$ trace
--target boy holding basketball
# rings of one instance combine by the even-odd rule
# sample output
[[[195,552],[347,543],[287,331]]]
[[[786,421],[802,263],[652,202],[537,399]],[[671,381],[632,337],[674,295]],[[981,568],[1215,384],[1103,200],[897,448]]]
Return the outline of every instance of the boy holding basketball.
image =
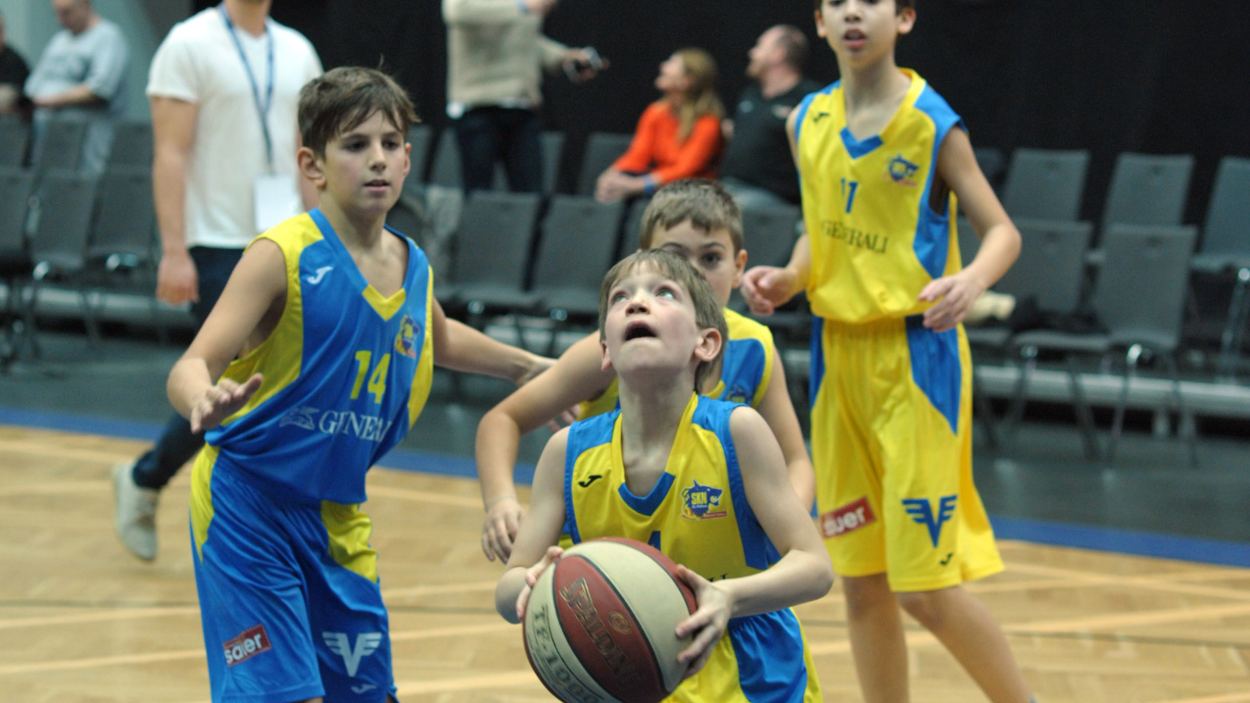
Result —
[[[690,676],[674,692],[671,700],[716,702],[748,698],[798,702],[820,700],[819,685],[791,605],[821,597],[832,584],[832,572],[816,531],[789,483],[782,453],[771,430],[756,411],[745,405],[700,396],[696,390],[721,354],[727,332],[721,308],[707,281],[683,259],[663,250],[639,251],[617,264],[605,277],[600,296],[601,365],[616,372],[619,388],[619,408],[560,430],[548,443],[537,465],[530,508],[496,592],[496,609],[511,623],[522,619],[530,590],[540,573],[561,557],[556,543],[563,531],[574,543],[606,536],[625,537],[651,544],[678,563],[677,574],[695,592],[699,609],[677,626],[677,636],[692,638],[677,659],[690,665]]]
[[[871,703],[908,701],[907,653],[899,605],[928,629],[951,652],[991,701],[1025,703],[1030,693],[1000,626],[960,585],[1003,569],[971,472],[971,362],[961,322],[972,302],[1004,273],[1018,256],[1021,238],[978,167],[960,118],[918,75],[896,66],[894,52],[898,37],[911,31],[916,17],[913,0],[815,0],[816,29],[836,54],[841,80],[807,97],[789,117],[788,128],[801,183],[806,230],[786,267],[758,267],[745,273],[743,291],[755,312],[766,313],[805,289],[814,314],[812,448],[817,475],[818,522],[845,592],[852,649],[864,698]],[[961,271],[955,226],[955,195],[983,241],[975,259]]]
[[[619,395],[614,370],[602,366],[599,334],[591,333],[571,346],[548,371],[511,394],[483,416],[477,431],[476,458],[486,516],[483,527],[482,546],[487,558],[507,559],[523,513],[517,497],[513,476],[520,436],[579,403],[581,419],[613,410]],[[648,204],[641,221],[640,249],[664,249],[684,258],[707,279],[719,306],[726,307],[733,289],[737,287],[747,259],[740,211],[732,196],[714,181],[691,179],[672,182],[659,189]],[[771,333],[766,326],[730,310],[722,310],[729,330],[723,353],[713,365],[699,391],[710,397],[749,403],[765,419],[782,448],[790,480],[804,507],[813,504],[814,474]]]
[[[351,700],[377,703],[394,698],[387,614],[381,596],[369,517],[362,510],[367,469],[405,436],[429,396],[433,364],[518,379],[539,371],[545,361],[445,318],[433,296],[432,273],[424,254],[411,240],[384,227],[385,216],[399,196],[410,162],[404,137],[416,114],[406,93],[388,76],[372,69],[337,68],[303,86],[299,100],[300,170],[320,190],[320,207],[267,230],[250,244],[198,335],[168,376],[169,400],[197,431],[206,430],[206,445],[194,463],[190,509],[194,564],[213,700]]]

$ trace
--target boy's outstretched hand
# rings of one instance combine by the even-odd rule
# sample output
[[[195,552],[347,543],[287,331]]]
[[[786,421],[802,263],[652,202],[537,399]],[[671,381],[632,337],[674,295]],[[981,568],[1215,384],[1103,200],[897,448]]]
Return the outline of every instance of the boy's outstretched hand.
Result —
[[[549,547],[541,560],[526,570],[525,575],[525,584],[517,598],[516,609],[518,620],[524,621],[526,607],[534,586],[544,570],[559,560],[564,550],[557,546]]]
[[[954,328],[963,321],[974,301],[986,291],[986,286],[975,276],[966,269],[955,274],[931,281],[921,292],[917,299],[924,301],[937,301],[934,306],[924,312],[923,321],[925,327],[937,332],[944,332]]]
[[[725,631],[732,612],[732,597],[728,592],[683,565],[678,565],[676,575],[693,590],[699,606],[695,613],[677,625],[675,633],[680,638],[693,636],[690,644],[678,654],[678,660],[688,664],[686,677],[694,675],[705,665],[715,646]]]
[[[797,277],[792,269],[772,266],[756,266],[743,273],[740,290],[752,313],[763,315],[772,314],[776,309],[790,300],[797,292]]]
[[[520,523],[524,516],[524,510],[515,496],[504,496],[491,504],[484,519],[481,539],[483,551],[488,560],[493,561],[497,558],[506,563],[510,556],[513,543],[519,530]]]
[[[223,378],[214,386],[208,387],[199,398],[192,403],[190,410],[190,421],[192,432],[197,434],[217,426],[225,419],[244,406],[251,397],[259,388],[263,380],[262,374],[256,373],[241,385],[231,380]]]

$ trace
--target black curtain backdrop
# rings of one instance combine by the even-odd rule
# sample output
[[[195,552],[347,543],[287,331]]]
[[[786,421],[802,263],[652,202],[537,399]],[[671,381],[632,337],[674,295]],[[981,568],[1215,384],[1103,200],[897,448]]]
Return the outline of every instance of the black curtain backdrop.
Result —
[[[1087,148],[1093,153],[1082,217],[1097,220],[1115,156],[1122,151],[1194,154],[1197,160],[1185,221],[1201,224],[1217,162],[1224,155],[1250,156],[1250,43],[1247,39],[1244,3],[1229,0],[1105,2],[1082,0],[921,0],[916,30],[899,44],[898,63],[919,70],[966,120],[974,145],[998,147],[1008,154],[1016,147]],[[809,0],[562,0],[545,22],[547,35],[574,46],[593,45],[611,61],[611,69],[589,84],[574,87],[561,75],[546,80],[546,127],[567,133],[566,165],[576,164],[586,135],[593,131],[630,132],[644,107],[659,96],[652,85],[659,63],[679,47],[698,46],[709,50],[719,62],[721,95],[730,110],[745,82],[746,53],[763,30],[776,23],[792,23],[807,32],[813,43],[807,73],[821,83],[837,80],[836,64],[828,46],[816,39]],[[303,33],[314,43],[326,67],[351,64],[386,67],[410,90],[426,123],[445,124],[445,32],[438,0],[274,0],[273,17]],[[197,0],[197,9],[213,4]]]

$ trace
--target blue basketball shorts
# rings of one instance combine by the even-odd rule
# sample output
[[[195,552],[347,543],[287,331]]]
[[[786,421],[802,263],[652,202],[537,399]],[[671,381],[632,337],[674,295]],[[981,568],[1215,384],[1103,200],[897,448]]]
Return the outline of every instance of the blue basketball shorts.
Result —
[[[219,448],[206,445],[194,464],[190,505],[191,542],[213,702],[283,702],[321,696],[328,700],[380,703],[395,695],[387,614],[382,601],[376,570],[376,552],[368,545],[372,521],[355,505],[284,502],[266,494],[260,484],[218,461]]]

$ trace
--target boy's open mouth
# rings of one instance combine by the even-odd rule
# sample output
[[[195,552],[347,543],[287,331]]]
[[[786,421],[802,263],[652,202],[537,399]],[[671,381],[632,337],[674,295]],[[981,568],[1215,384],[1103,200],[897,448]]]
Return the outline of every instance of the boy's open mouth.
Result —
[[[641,338],[653,338],[657,336],[652,328],[645,322],[638,321],[628,324],[625,330],[624,337],[624,341],[629,341]]]

